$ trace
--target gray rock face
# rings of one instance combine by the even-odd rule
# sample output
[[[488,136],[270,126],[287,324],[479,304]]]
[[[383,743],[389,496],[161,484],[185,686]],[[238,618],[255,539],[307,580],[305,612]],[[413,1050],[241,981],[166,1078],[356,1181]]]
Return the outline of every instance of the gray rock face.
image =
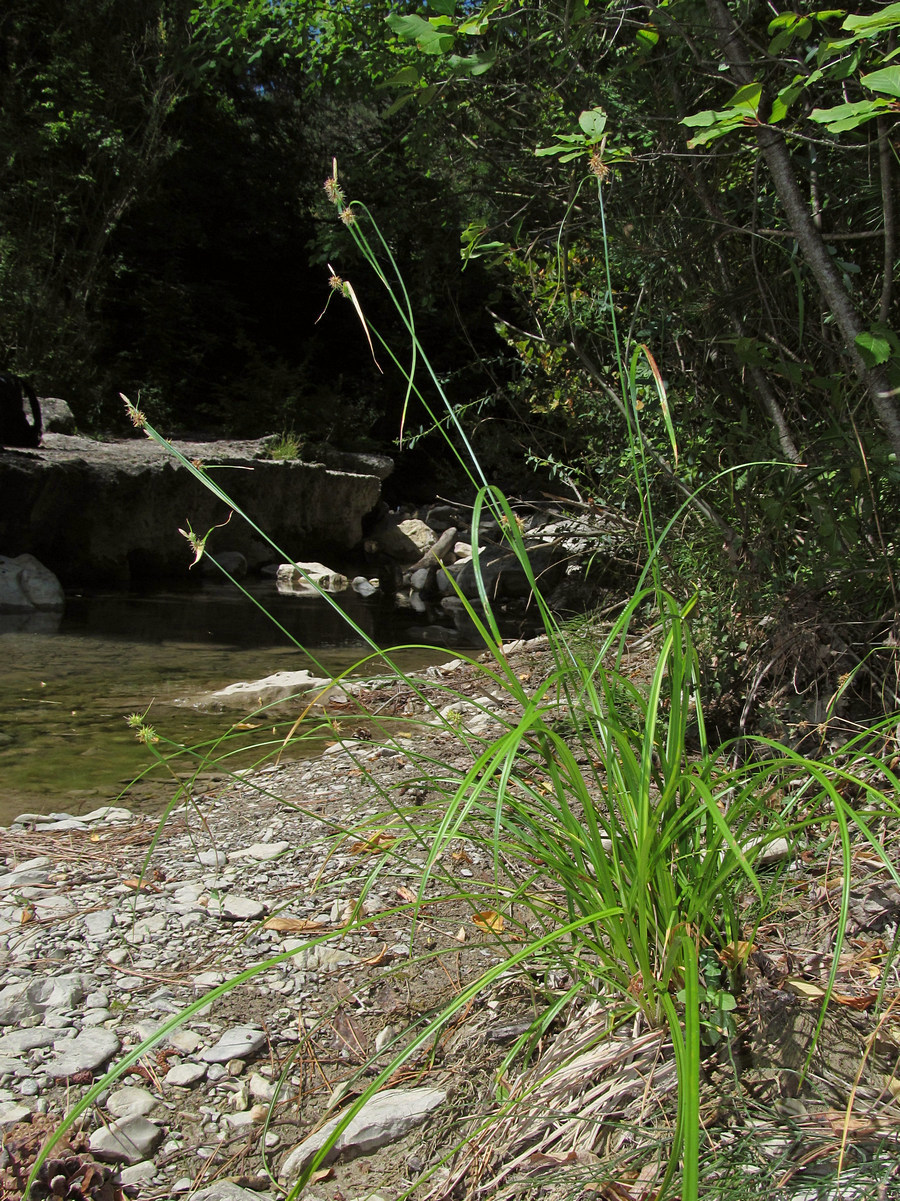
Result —
[[[65,603],[63,590],[58,579],[31,554],[21,554],[14,558],[0,555],[0,611],[62,610]]]
[[[29,550],[68,584],[85,583],[127,584],[132,580],[185,574],[193,554],[179,531],[189,514],[193,529],[202,532],[226,520],[229,510],[186,468],[146,438],[106,444],[49,432],[41,449],[28,454],[0,451],[0,546],[13,554]],[[197,459],[208,465],[228,463],[251,469],[228,471],[225,485],[237,504],[289,554],[298,559],[356,547],[362,540],[362,518],[376,506],[382,489],[379,476],[332,470],[320,463],[262,460],[265,441],[242,443],[176,443],[187,460]],[[255,536],[251,528],[234,519],[220,537],[221,548],[251,557]],[[208,547],[215,553],[216,534]]]
[[[347,577],[317,562],[298,562],[293,564],[283,564],[278,567],[276,585],[280,593],[314,596],[321,591],[332,593],[344,592],[350,585]]]
[[[53,977],[44,977],[21,983],[8,985],[0,991],[0,1026],[12,1025],[50,1010],[71,1009],[81,1001],[85,991],[82,978],[78,973]]]
[[[259,1194],[243,1188],[227,1180],[222,1180],[191,1195],[193,1201],[259,1201]]]
[[[305,668],[297,671],[280,671],[258,680],[242,681],[213,692],[175,700],[175,705],[184,705],[214,712],[235,708],[244,711],[258,701],[270,707],[281,700],[292,701],[299,695],[330,690],[331,699],[344,699],[334,695],[341,690],[330,680],[312,676]]]
[[[355,1156],[369,1154],[390,1143],[398,1140],[424,1120],[430,1112],[445,1100],[447,1094],[440,1089],[419,1088],[410,1090],[388,1089],[375,1095],[349,1122],[323,1160],[323,1165],[341,1156]],[[279,1171],[279,1178],[289,1184],[323,1146],[343,1118],[337,1117],[299,1144],[286,1159]]]
[[[89,1141],[91,1150],[130,1165],[140,1162],[148,1157],[163,1138],[164,1131],[154,1123],[145,1117],[137,1115],[129,1117],[96,1130],[90,1137]]]
[[[73,435],[76,430],[75,418],[69,405],[63,398],[40,397],[39,401],[41,409],[44,429],[45,434],[51,432],[69,435]]]
[[[369,539],[378,551],[402,563],[418,563],[437,540],[435,532],[423,521],[417,518],[399,519],[398,514],[388,514],[378,522]]]
[[[213,1047],[207,1048],[200,1052],[199,1058],[207,1063],[226,1063],[231,1059],[248,1057],[260,1049],[266,1043],[266,1034],[258,1028],[246,1026],[236,1026],[227,1031]]]
[[[62,1040],[53,1045],[59,1053],[46,1063],[45,1070],[50,1077],[67,1077],[86,1071],[94,1071],[103,1065],[119,1050],[120,1041],[109,1029],[101,1028],[84,1028],[75,1038]]]

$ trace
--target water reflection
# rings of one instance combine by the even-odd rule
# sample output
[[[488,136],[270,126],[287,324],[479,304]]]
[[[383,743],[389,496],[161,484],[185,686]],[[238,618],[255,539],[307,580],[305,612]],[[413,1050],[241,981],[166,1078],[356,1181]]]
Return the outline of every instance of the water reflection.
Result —
[[[337,609],[316,598],[278,596],[272,583],[255,585],[255,593],[288,634],[282,633],[260,608],[228,586],[207,583],[197,588],[140,594],[120,593],[79,594],[68,597],[65,614],[5,614],[0,621],[0,654],[5,668],[0,678],[0,769],[4,783],[0,799],[0,826],[22,811],[82,810],[115,800],[127,783],[150,762],[148,751],[137,743],[123,720],[128,713],[150,711],[149,719],[164,738],[183,745],[219,737],[228,720],[221,715],[205,715],[173,704],[174,700],[280,670],[341,671],[367,654],[364,641],[348,624],[343,614],[381,646],[404,641],[397,613],[352,594],[341,598]],[[171,776],[155,773],[154,780],[124,801],[130,805],[145,795],[152,804],[172,793]],[[444,651],[408,652],[407,662],[436,662],[448,656]],[[243,734],[250,747],[275,735],[259,729]],[[230,765],[254,762],[262,752],[249,750]],[[176,771],[190,771],[191,763],[178,762]],[[292,645],[287,634],[303,644],[305,651]]]
[[[63,620],[63,611],[59,609],[39,611],[7,612],[0,611],[0,638],[6,634],[33,634],[48,635],[56,633],[59,629]]]

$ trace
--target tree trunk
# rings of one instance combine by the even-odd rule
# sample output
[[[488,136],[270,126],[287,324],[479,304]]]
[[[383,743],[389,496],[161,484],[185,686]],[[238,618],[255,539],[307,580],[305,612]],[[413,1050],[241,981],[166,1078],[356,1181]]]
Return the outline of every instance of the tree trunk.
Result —
[[[866,327],[849,294],[802,195],[783,134],[773,126],[759,124],[756,128],[757,141],[770,173],[778,196],[805,261],[816,281],[826,305],[833,315],[842,336],[847,353],[866,388],[895,453],[900,459],[900,415],[896,393],[885,370],[879,367],[867,367],[859,352],[855,339]],[[733,17],[724,0],[707,0],[707,9],[734,79],[742,86],[754,81],[747,50],[736,27]]]

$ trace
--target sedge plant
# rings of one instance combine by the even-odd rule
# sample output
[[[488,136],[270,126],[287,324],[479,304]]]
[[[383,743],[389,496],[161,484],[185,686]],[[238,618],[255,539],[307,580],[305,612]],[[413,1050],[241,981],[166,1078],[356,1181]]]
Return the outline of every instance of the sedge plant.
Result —
[[[656,1188],[659,1197],[677,1182],[682,1201],[701,1196],[701,1044],[711,1028],[729,1034],[725,1015],[752,946],[742,909],[748,895],[763,905],[767,886],[759,869],[767,851],[778,838],[795,846],[827,829],[835,842],[842,884],[831,988],[849,913],[851,840],[861,838],[886,872],[900,886],[900,878],[876,835],[876,821],[898,818],[898,776],[877,759],[878,743],[895,736],[894,724],[860,734],[842,753],[812,760],[774,741],[711,746],[704,720],[697,651],[692,633],[697,597],[678,597],[664,587],[659,551],[674,522],[658,532],[639,421],[635,364],[643,348],[618,347],[624,413],[636,487],[640,495],[648,553],[642,583],[590,645],[563,629],[544,598],[528,546],[507,498],[490,486],[416,333],[415,315],[395,259],[366,207],[346,199],[335,170],[325,186],[350,234],[392,300],[411,340],[406,364],[369,324],[356,291],[333,272],[332,289],[352,301],[367,338],[378,342],[406,379],[407,399],[418,397],[447,436],[478,492],[473,517],[474,596],[458,595],[488,654],[470,665],[500,706],[487,706],[472,721],[470,699],[446,690],[439,698],[399,671],[390,653],[371,645],[370,663],[402,682],[422,701],[423,719],[432,733],[436,725],[465,752],[465,767],[453,767],[416,740],[403,740],[402,749],[433,799],[415,812],[397,791],[378,786],[383,812],[335,838],[360,837],[378,826],[391,832],[379,843],[364,888],[370,890],[413,846],[424,855],[417,896],[390,911],[416,913],[437,895],[467,904],[492,942],[493,962],[436,1012],[424,1016],[371,1073],[360,1073],[361,1092],[287,1193],[294,1199],[324,1160],[337,1138],[370,1097],[426,1047],[478,997],[512,974],[528,976],[540,1001],[529,1029],[514,1041],[499,1073],[492,1112],[460,1132],[455,1149],[458,1171],[475,1175],[491,1162],[491,1137],[500,1118],[522,1110],[526,1128],[553,1115],[535,1115],[530,1099],[536,1092],[510,1088],[510,1074],[531,1060],[540,1078],[540,1043],[553,1024],[589,1005],[602,1011],[595,1040],[632,1031],[636,1046],[650,1045],[675,1059],[678,1104]],[[478,552],[478,528],[486,513],[499,522],[507,549],[527,579],[546,636],[546,669],[539,680],[524,680],[505,646]],[[179,1022],[232,987],[299,951],[279,955],[212,991],[126,1057],[71,1110],[58,1137],[112,1080]],[[454,839],[474,842],[492,865],[491,879],[476,886],[462,884],[447,865]],[[238,518],[248,520],[206,469],[181,460]],[[380,720],[372,738],[395,740],[398,726]],[[427,1172],[435,1197],[444,1195],[436,1170],[447,1156]],[[554,972],[566,980],[561,992],[539,982]],[[658,372],[655,374],[668,430],[675,437]],[[133,405],[131,418],[167,446]],[[639,1043],[640,1031],[661,1031],[662,1042]],[[551,1076],[574,1058],[564,1053],[547,1070]],[[635,678],[635,644],[640,634],[642,672]]]

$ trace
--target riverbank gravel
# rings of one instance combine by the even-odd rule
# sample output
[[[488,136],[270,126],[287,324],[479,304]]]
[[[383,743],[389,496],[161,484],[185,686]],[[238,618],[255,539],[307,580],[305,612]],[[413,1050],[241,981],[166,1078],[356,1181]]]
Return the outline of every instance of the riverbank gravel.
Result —
[[[238,975],[246,978],[196,1009],[97,1097],[76,1126],[92,1155],[120,1166],[120,1180],[139,1198],[277,1198],[303,1154],[304,1141],[336,1110],[335,1097],[355,1098],[362,1086],[353,1077],[368,1060],[387,1065],[396,1034],[493,963],[489,931],[480,933],[457,905],[413,924],[408,905],[419,887],[427,851],[417,842],[371,883],[372,865],[389,844],[382,828],[387,794],[424,804],[421,772],[401,741],[380,745],[370,732],[335,743],[319,759],[278,764],[193,798],[170,813],[164,824],[114,804],[82,816],[26,814],[0,834],[0,1125],[4,1138],[0,1182],[21,1189],[23,1164],[12,1153],[31,1124],[61,1120],[97,1080],[169,1020]],[[426,1165],[429,1153],[415,1132],[469,1073],[461,1053],[395,1075],[400,1107],[364,1160],[334,1164],[305,1196],[322,1201],[397,1196]],[[468,767],[465,743],[437,724],[405,737],[451,771]],[[446,686],[467,688],[471,672],[458,662],[430,670],[437,702],[446,703]],[[460,882],[490,877],[490,865],[457,840]],[[495,701],[483,697],[465,718],[487,729]],[[422,696],[393,695],[393,709],[409,715],[422,708]]]

